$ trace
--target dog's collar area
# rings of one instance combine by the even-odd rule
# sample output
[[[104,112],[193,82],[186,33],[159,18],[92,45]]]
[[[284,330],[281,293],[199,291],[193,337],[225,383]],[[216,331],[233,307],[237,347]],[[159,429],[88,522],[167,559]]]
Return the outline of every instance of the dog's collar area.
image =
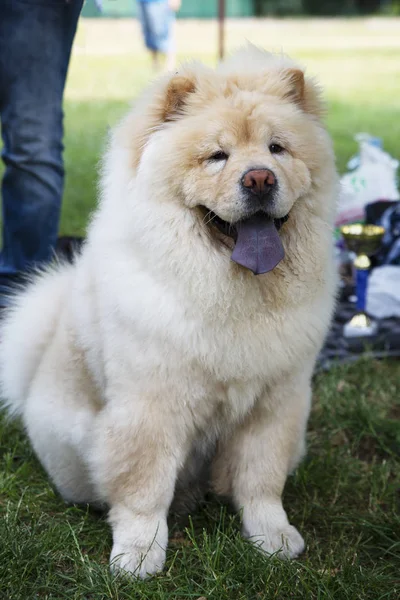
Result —
[[[236,242],[237,238],[237,227],[240,223],[240,222],[233,224],[223,220],[214,212],[209,210],[205,207],[201,207],[204,212],[206,216],[204,220],[207,225],[212,225],[218,228],[221,233],[231,238]],[[283,225],[289,218],[289,213],[282,218],[274,219],[274,223],[277,230],[279,231]]]

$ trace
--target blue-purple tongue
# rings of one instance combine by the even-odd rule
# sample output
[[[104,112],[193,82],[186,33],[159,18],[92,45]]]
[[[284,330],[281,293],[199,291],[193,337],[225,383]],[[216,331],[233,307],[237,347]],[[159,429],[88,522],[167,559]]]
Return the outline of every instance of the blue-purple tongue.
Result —
[[[231,259],[238,264],[250,270],[256,275],[268,272],[275,268],[280,261],[284,258],[284,249],[279,235],[273,219],[271,219],[264,213],[260,212],[245,220],[237,223],[237,238]]]

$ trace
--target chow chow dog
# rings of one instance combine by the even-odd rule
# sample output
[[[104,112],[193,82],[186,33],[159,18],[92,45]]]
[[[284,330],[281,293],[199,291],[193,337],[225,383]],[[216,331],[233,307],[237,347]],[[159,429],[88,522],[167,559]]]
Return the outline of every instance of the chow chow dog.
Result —
[[[304,454],[313,368],[329,325],[334,303],[335,271],[333,263],[332,234],[337,184],[332,144],[321,119],[324,109],[318,85],[286,56],[274,55],[248,45],[214,69],[190,63],[156,81],[112,134],[102,167],[99,204],[88,227],[87,241],[73,264],[58,264],[35,276],[26,289],[16,294],[14,305],[4,319],[1,330],[0,373],[3,399],[10,412],[21,416],[33,448],[63,499],[75,503],[105,503],[113,536],[112,567],[142,577],[163,569],[168,538],[167,515],[175,495],[194,488],[207,463],[210,489],[228,498],[242,514],[243,534],[267,553],[296,558],[304,548],[303,536],[289,523],[281,498],[286,479]]]

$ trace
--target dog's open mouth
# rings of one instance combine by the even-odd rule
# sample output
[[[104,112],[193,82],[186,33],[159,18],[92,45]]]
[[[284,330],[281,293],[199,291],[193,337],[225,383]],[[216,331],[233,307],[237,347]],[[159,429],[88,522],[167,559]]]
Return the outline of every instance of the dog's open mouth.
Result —
[[[278,231],[287,220],[289,215],[279,219],[271,219],[268,215],[261,211],[245,219],[234,224],[228,223],[211,211],[206,210],[207,214],[207,224],[214,226],[223,234],[233,239],[235,245],[231,257],[234,262],[250,270],[255,274],[262,274],[274,269],[277,265],[284,257],[284,249]]]

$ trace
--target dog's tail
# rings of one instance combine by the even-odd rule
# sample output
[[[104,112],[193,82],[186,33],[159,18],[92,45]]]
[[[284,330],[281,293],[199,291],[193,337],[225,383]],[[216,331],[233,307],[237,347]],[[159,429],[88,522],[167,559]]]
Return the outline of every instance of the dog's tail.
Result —
[[[0,393],[1,401],[7,408],[11,416],[22,415],[25,402],[33,379],[42,359],[43,354],[56,332],[58,319],[61,315],[65,297],[70,287],[72,265],[58,265],[42,273],[35,275],[25,288],[16,291],[11,300],[11,305],[5,309],[0,325]]]

